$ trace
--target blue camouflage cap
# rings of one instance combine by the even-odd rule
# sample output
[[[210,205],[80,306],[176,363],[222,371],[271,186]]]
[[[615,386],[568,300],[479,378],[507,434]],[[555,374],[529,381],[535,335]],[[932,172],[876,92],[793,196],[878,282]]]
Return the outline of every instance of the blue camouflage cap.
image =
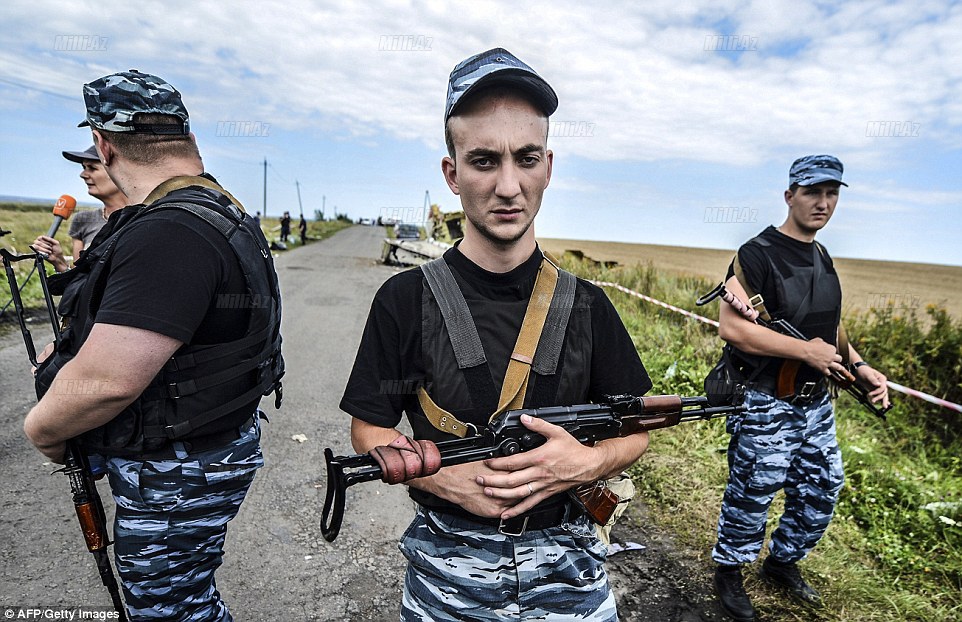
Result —
[[[86,119],[78,127],[89,126],[106,131],[185,135],[189,133],[189,117],[179,92],[162,78],[133,70],[105,76],[84,85],[83,92],[87,112]],[[134,116],[142,113],[172,115],[182,120],[181,124],[157,124],[135,123]]]
[[[844,186],[849,186],[842,181],[843,165],[838,159],[830,155],[810,155],[795,160],[791,167],[789,177],[789,185],[796,184],[800,186],[809,186],[828,181],[834,181]]]
[[[548,117],[558,108],[558,98],[551,86],[529,66],[503,48],[494,48],[471,57],[458,64],[450,73],[447,91],[444,121],[447,122],[466,95],[482,86],[488,86],[497,84],[515,87],[525,91]]]

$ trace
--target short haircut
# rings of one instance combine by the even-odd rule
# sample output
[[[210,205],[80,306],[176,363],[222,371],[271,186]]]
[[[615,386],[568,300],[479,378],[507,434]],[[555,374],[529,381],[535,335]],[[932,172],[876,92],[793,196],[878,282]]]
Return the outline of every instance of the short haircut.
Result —
[[[169,158],[200,158],[199,150],[192,136],[181,134],[164,134],[125,132],[98,130],[124,157],[138,164],[149,164]],[[146,113],[137,113],[133,119],[135,123],[162,125],[183,125],[183,120],[173,115]]]
[[[538,104],[524,90],[497,85],[494,85],[486,88],[482,88],[478,91],[472,94],[468,102],[462,103],[456,111],[449,117],[444,126],[444,138],[448,153],[451,158],[455,159],[455,149],[452,135],[450,129],[450,119],[460,115],[460,111],[471,108],[470,103],[487,96],[502,97],[510,95],[519,97],[530,103],[535,109],[539,109]],[[550,119],[543,113],[541,113],[546,122],[545,138],[546,144],[549,131],[549,127]]]

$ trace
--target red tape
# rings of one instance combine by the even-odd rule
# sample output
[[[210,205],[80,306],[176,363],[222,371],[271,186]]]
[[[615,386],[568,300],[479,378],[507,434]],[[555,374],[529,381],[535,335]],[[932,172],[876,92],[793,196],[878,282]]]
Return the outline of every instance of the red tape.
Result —
[[[719,326],[717,321],[699,315],[687,310],[666,303],[629,289],[617,283],[592,280],[588,281],[600,287],[610,287],[627,294],[676,312],[701,322],[717,327]],[[945,400],[917,390],[909,388],[888,380],[887,384],[889,388],[894,390],[958,412],[962,413],[962,405]]]

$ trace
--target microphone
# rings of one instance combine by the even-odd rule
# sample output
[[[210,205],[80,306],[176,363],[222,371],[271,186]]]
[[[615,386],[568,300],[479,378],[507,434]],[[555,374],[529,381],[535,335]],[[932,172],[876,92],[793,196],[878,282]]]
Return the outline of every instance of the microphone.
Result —
[[[54,220],[50,228],[47,233],[47,237],[53,237],[56,233],[62,221],[70,217],[76,206],[76,199],[69,195],[63,194],[56,202],[53,208]]]

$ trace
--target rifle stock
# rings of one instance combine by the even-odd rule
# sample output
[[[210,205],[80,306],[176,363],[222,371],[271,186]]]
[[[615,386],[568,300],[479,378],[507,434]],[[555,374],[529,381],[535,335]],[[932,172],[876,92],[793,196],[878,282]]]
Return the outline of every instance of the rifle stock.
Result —
[[[643,397],[621,395],[607,397],[603,403],[513,410],[501,414],[476,436],[436,443],[441,459],[441,468],[495,457],[512,455],[536,448],[546,441],[544,437],[527,429],[520,420],[522,414],[537,417],[563,428],[582,444],[590,444],[600,440],[628,436],[639,432],[673,426],[681,422],[731,415],[746,410],[739,399],[731,406],[709,406],[707,396],[683,397],[675,395]],[[327,470],[327,492],[322,513],[321,528],[324,538],[332,543],[337,536],[343,519],[347,488],[358,483],[384,478],[376,461],[368,454],[335,457],[328,447],[325,452]],[[596,482],[574,488],[570,493],[585,509],[596,524],[606,524],[620,500],[613,492]]]

